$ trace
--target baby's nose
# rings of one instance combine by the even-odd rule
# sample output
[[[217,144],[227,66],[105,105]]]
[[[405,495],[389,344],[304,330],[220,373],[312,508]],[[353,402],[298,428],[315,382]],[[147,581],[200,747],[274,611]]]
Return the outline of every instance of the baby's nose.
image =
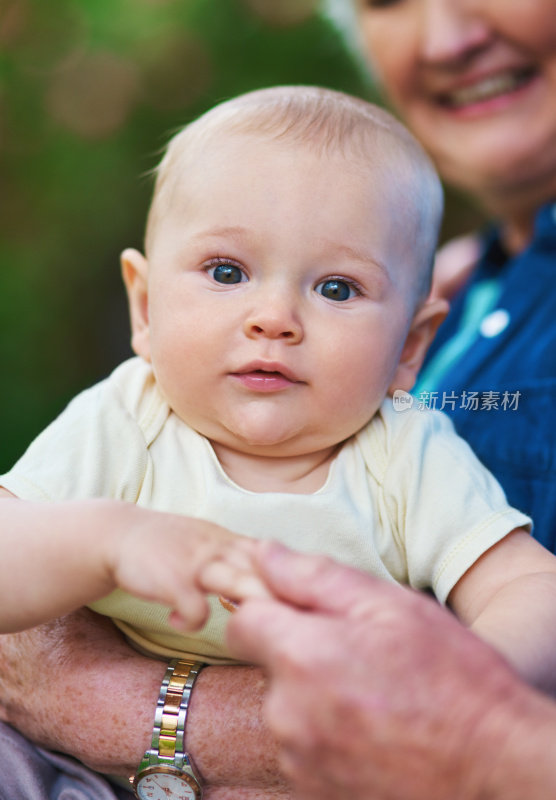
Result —
[[[250,338],[258,338],[265,337],[271,339],[283,339],[292,344],[298,343],[303,337],[303,329],[300,321],[295,313],[283,305],[271,305],[267,308],[259,311],[255,311],[248,315],[244,323],[244,332]]]

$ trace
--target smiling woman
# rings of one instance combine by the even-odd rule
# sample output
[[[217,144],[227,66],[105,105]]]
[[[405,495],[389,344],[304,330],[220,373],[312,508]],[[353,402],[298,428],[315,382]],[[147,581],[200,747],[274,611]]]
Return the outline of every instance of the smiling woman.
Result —
[[[453,417],[457,428],[502,483],[512,503],[532,514],[535,522],[534,535],[551,549],[556,549],[556,494],[553,489],[556,472],[556,294],[553,287],[556,228],[556,20],[554,0],[358,0],[358,17],[368,56],[387,96],[428,151],[445,179],[468,192],[499,221],[484,237],[472,237],[440,253],[437,266],[437,287],[442,292],[443,276],[454,275],[454,286],[465,284],[454,298],[453,309],[432,348],[418,387],[426,402],[437,402]],[[510,412],[502,401],[509,396],[519,399]],[[503,318],[504,326],[493,324]],[[494,396],[495,406],[486,401]]]
[[[444,178],[474,193],[493,213],[520,212],[529,204],[529,212],[553,193],[556,170],[556,22],[552,0],[533,0],[527,3],[496,0],[372,0],[360,3],[361,25],[370,57],[390,99],[431,154]]]

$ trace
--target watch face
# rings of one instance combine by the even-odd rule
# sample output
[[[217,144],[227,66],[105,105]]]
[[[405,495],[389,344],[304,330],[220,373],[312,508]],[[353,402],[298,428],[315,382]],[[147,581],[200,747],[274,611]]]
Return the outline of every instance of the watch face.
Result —
[[[140,800],[199,800],[201,793],[194,779],[185,774],[172,771],[158,771],[158,770],[139,778],[136,787],[136,791]]]

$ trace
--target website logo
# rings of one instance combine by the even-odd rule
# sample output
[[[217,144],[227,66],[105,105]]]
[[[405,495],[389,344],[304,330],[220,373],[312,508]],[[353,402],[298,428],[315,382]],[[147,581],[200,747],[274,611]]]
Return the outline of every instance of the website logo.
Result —
[[[406,391],[400,389],[394,390],[392,401],[393,399],[393,407],[395,411],[399,412],[403,412],[408,410],[412,408],[414,401],[414,397]]]

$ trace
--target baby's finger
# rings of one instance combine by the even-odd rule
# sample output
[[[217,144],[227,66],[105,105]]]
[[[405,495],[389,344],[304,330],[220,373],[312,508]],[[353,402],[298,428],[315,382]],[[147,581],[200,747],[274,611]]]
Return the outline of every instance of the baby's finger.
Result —
[[[178,629],[185,632],[191,632],[200,629],[208,619],[210,608],[206,597],[202,592],[194,590],[189,590],[180,594],[179,598],[169,615],[168,620],[169,624]]]
[[[234,541],[226,544],[214,555],[211,561],[221,560],[247,572],[255,570],[254,563],[254,559],[257,548],[257,541],[246,537],[241,537],[237,536]]]
[[[272,595],[257,574],[251,569],[243,568],[224,560],[219,559],[210,562],[204,566],[199,575],[199,583],[205,591],[226,597],[233,601],[238,601],[255,598],[270,598]]]
[[[168,619],[168,623],[175,629],[181,632],[190,632],[192,629],[187,619],[185,619],[177,610],[172,610],[169,614]]]

